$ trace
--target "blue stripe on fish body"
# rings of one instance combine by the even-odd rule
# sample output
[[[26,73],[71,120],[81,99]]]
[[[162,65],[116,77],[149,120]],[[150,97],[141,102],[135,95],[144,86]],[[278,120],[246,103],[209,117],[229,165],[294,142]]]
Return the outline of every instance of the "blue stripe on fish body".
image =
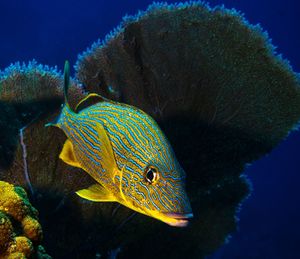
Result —
[[[127,153],[132,153],[133,155],[139,159],[139,161],[146,163],[146,162],[139,154],[141,153],[138,153],[136,149],[134,153],[132,149],[129,148],[133,146],[134,146],[134,142],[130,141],[130,139],[126,136],[126,132],[123,131],[118,128],[113,124],[109,127],[105,124],[107,130],[112,141],[114,145],[113,146],[114,150],[117,151],[121,149],[120,146],[121,145]],[[127,146],[124,142],[124,137],[122,140],[122,136],[125,136],[126,142],[127,140],[129,144]],[[94,121],[96,124],[98,120],[99,122],[99,118],[94,118],[90,120],[93,121]],[[104,119],[100,119],[101,122],[106,122],[106,120]],[[115,134],[116,131],[119,131],[119,134]]]
[[[114,128],[113,132],[110,132],[112,136],[116,136],[119,140],[120,136],[114,134],[117,132],[122,133],[122,135],[126,137],[127,139],[128,134],[134,138],[134,136],[130,130],[129,131],[130,125],[138,125],[138,123],[129,116],[126,117],[129,118],[128,122],[126,126],[127,134],[123,131],[118,128],[115,128],[118,126],[111,126]],[[102,120],[104,119],[108,121],[113,119],[116,117],[113,113],[116,111],[108,110],[105,114],[103,111],[99,112],[91,112],[88,114],[96,116],[95,115],[99,116]],[[157,152],[159,150],[164,150],[165,143],[164,145],[161,144],[159,148],[156,148],[156,152],[154,154],[152,152],[152,155],[159,156],[159,159],[161,159],[160,156],[161,156],[161,152]],[[142,146],[144,146],[144,142],[140,140],[139,140],[136,145],[137,147]],[[170,162],[164,157],[164,164],[170,167]],[[147,131],[140,132],[139,136],[148,136],[148,134],[144,133]],[[119,120],[115,120],[115,125],[120,125]],[[149,143],[153,142],[153,139],[148,139],[147,143]],[[148,154],[147,149],[145,149],[144,147],[144,153]],[[124,117],[124,113],[120,114]],[[130,144],[132,145],[135,143],[131,142]],[[154,135],[152,133],[152,135],[154,139]],[[150,131],[150,128],[146,128],[149,129]],[[136,137],[135,140],[137,140]],[[140,156],[139,159],[141,159]],[[136,155],[137,157],[137,152]],[[164,156],[164,152],[163,155]]]
[[[165,138],[163,133],[160,131],[158,127],[153,127],[153,125],[156,125],[155,121],[147,115],[141,112],[138,114],[141,116],[128,116],[128,121],[132,120],[130,124],[135,125],[143,125],[145,129],[146,128],[152,130],[147,131],[143,131],[143,134],[140,134],[141,136],[145,134],[146,135],[150,134],[151,138],[149,142],[150,143],[156,143],[157,146],[160,147],[167,142],[166,138]],[[100,112],[102,112],[106,111],[106,114],[117,112],[121,115],[125,116],[127,111],[127,114],[134,113],[134,111],[128,111],[128,107],[124,107],[122,106],[117,108],[113,106],[112,108],[110,104],[103,104],[100,109],[95,110],[97,111],[90,112],[95,114],[99,113],[99,110],[101,110]],[[169,154],[173,152],[170,152],[166,153],[162,152],[162,155],[169,155],[167,159],[166,157],[165,161],[168,165],[172,165],[173,158]]]

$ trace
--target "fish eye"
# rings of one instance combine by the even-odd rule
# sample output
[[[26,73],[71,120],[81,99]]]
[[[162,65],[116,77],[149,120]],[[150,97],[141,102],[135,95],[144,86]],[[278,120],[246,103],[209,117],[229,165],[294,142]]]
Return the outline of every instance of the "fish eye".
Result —
[[[149,166],[145,171],[145,178],[147,182],[151,184],[157,181],[158,179],[158,172],[156,168],[152,166]]]

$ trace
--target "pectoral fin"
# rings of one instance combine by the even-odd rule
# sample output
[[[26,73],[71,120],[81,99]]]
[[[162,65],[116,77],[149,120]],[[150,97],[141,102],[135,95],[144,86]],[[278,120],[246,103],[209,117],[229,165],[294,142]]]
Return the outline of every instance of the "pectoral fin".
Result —
[[[102,202],[112,202],[116,201],[115,197],[110,193],[102,186],[99,184],[95,184],[89,187],[90,188],[80,190],[76,192],[76,194],[83,198],[91,201]]]
[[[74,149],[72,144],[70,140],[68,139],[67,139],[64,144],[63,148],[59,156],[59,158],[63,160],[66,163],[72,166],[82,168],[80,164],[78,162],[74,154]]]
[[[101,148],[102,165],[105,171],[106,171],[106,175],[110,175],[113,179],[113,176],[118,167],[117,166],[113,150],[110,140],[105,129],[103,125],[99,123],[96,130],[97,130],[99,141],[101,144],[100,148]]]

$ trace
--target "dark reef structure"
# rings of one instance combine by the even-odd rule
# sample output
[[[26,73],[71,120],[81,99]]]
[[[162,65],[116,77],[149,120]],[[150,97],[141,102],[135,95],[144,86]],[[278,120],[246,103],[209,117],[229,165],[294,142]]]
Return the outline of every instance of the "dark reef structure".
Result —
[[[7,168],[13,163],[15,149],[19,138],[19,130],[37,119],[42,118],[58,110],[62,102],[62,77],[55,68],[50,68],[46,66],[39,65],[35,60],[26,64],[17,63],[10,66],[0,73],[0,137],[1,141],[0,150],[0,168]],[[73,87],[71,94],[80,96],[82,89]],[[75,99],[77,102],[80,98]]]
[[[59,73],[38,65],[18,66],[0,74],[0,103],[1,109],[0,134],[5,134],[0,143],[0,179],[31,189],[31,200],[38,209],[45,234],[44,242],[47,250],[55,258],[94,258],[96,254],[105,257],[118,252],[118,258],[185,258],[188,250],[189,258],[202,258],[217,249],[236,228],[236,214],[240,204],[250,191],[247,181],[242,175],[245,165],[268,153],[296,127],[300,117],[300,95],[299,78],[286,61],[277,56],[267,36],[259,26],[251,26],[238,12],[218,7],[212,9],[200,1],[179,5],[154,4],[146,11],[132,17],[126,17],[120,27],[107,37],[105,41],[96,43],[80,57],[76,66],[76,79],[73,83],[71,98],[73,105],[85,95],[81,90],[81,83],[88,92],[99,93],[111,99],[137,106],[155,118],[168,137],[180,162],[187,173],[187,189],[195,217],[187,229],[172,228],[160,222],[113,203],[94,203],[82,200],[73,193],[94,181],[84,172],[64,164],[58,158],[65,137],[60,131],[53,128],[44,128],[44,124],[52,120],[58,113],[62,95],[61,90],[62,81]],[[24,160],[24,146],[27,156]]]

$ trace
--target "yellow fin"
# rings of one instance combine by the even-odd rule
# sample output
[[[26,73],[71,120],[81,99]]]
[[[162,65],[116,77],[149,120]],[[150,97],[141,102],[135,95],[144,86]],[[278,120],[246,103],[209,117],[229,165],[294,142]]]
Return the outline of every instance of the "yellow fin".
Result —
[[[72,144],[70,140],[68,139],[67,139],[64,144],[63,148],[59,156],[59,158],[63,160],[66,163],[72,166],[82,168],[81,166],[76,159],[75,155],[74,154],[74,149]]]
[[[83,189],[76,192],[76,194],[83,198],[91,201],[106,202],[112,202],[116,201],[116,198],[110,193],[101,185],[99,184],[95,184],[85,189]]]
[[[89,94],[79,102],[75,108],[76,113],[77,112],[85,108],[88,106],[95,104],[95,103],[105,101],[109,101],[109,100],[102,96],[95,93],[90,93],[92,94]],[[92,99],[98,100],[93,102]],[[82,104],[85,104],[86,106],[84,107],[84,105]],[[83,106],[83,107],[79,107],[82,106]]]
[[[102,160],[101,163],[106,174],[114,174],[116,169],[118,168],[116,162],[114,154],[110,140],[103,125],[100,123],[98,123],[96,127],[96,128],[101,145],[101,156]]]

